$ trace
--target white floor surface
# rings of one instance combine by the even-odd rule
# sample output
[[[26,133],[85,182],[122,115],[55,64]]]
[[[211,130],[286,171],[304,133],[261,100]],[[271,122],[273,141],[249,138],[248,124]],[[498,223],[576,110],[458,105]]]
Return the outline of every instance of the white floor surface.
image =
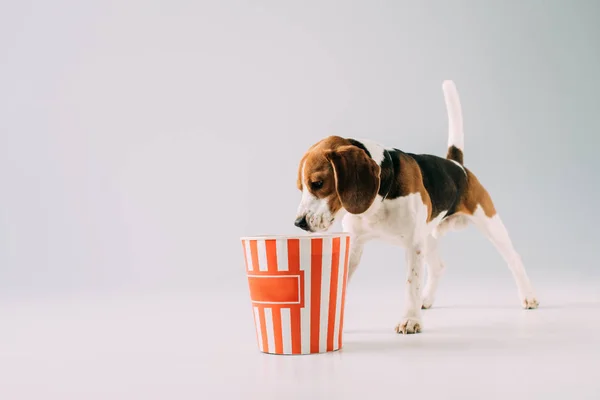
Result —
[[[423,333],[403,337],[392,332],[399,317],[400,295],[392,290],[368,291],[353,289],[348,292],[343,350],[335,353],[306,356],[276,356],[259,353],[247,293],[161,294],[130,294],[96,295],[23,301],[5,300],[0,303],[0,400],[34,399],[38,400],[151,399],[362,399],[398,398],[427,399],[600,399],[600,296],[597,284],[538,289],[541,305],[537,311],[520,310],[512,286],[494,291],[447,287],[444,296],[433,309],[425,311]]]

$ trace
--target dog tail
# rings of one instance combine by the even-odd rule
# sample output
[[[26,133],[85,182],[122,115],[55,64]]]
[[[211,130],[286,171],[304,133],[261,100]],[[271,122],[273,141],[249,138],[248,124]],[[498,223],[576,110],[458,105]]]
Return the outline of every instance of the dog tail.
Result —
[[[454,82],[450,80],[445,80],[442,85],[446,106],[449,126],[448,149],[446,157],[447,159],[455,161],[462,165],[464,161],[463,157],[464,145],[464,137],[463,128],[462,111],[459,96]]]

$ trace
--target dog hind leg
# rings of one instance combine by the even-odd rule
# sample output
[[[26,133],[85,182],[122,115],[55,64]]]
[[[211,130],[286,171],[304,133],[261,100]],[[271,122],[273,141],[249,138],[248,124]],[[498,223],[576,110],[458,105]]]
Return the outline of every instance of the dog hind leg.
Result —
[[[524,309],[534,309],[538,307],[539,303],[535,295],[527,274],[524,267],[520,256],[514,248],[508,233],[498,213],[489,218],[480,206],[473,213],[471,219],[480,231],[490,240],[507,264],[514,278],[518,291],[521,304]]]
[[[430,236],[426,239],[425,246],[425,259],[427,266],[427,279],[423,293],[422,309],[427,309],[431,307],[434,301],[439,281],[445,269],[445,266],[439,254],[438,245],[438,240],[432,236]]]

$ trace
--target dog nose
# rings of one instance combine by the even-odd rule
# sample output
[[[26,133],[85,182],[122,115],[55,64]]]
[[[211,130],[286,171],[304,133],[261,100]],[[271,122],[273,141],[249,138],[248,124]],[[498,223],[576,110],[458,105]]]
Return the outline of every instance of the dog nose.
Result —
[[[306,218],[306,216],[303,216],[296,219],[294,225],[304,230],[308,230],[308,224]]]

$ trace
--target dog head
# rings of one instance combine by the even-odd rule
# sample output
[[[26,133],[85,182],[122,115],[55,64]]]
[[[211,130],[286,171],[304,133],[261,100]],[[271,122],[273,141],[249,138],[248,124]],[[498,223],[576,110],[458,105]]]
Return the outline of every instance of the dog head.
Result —
[[[298,170],[297,187],[302,191],[302,195],[295,222],[295,226],[310,232],[322,232],[328,230],[333,223],[338,212],[343,209],[352,214],[360,214],[364,212],[372,205],[380,186],[380,167],[363,149],[355,145],[352,141],[336,136],[331,136],[318,142],[309,148],[300,161]]]

